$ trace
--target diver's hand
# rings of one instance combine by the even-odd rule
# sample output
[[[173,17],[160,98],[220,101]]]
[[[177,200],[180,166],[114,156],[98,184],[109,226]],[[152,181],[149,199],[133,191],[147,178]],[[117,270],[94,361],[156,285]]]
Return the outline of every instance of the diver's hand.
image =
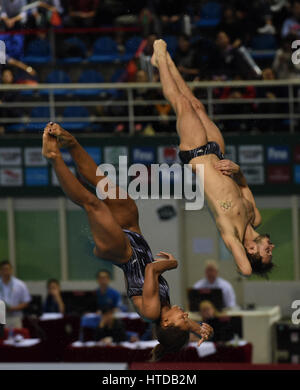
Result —
[[[156,256],[159,258],[154,259],[158,261],[159,261],[163,259],[166,260],[175,260],[175,257],[171,254],[167,252],[160,251]]]
[[[214,164],[216,170],[217,169],[219,171],[224,175],[229,176],[238,174],[240,171],[240,166],[232,161],[224,159],[219,161]]]
[[[169,270],[175,269],[179,266],[177,261],[172,254],[165,252],[161,251],[155,256],[157,256],[152,263],[148,264],[146,267],[150,267],[159,274]]]
[[[200,346],[203,342],[208,340],[213,334],[213,328],[209,325],[205,323],[203,323],[199,325],[199,329],[197,333],[201,336],[201,338],[198,342],[198,346]]]

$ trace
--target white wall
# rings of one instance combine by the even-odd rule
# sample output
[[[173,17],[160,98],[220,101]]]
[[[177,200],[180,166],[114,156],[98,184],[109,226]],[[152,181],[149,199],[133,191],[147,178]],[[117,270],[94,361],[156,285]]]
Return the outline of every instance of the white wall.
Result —
[[[245,304],[255,303],[256,306],[274,306],[278,305],[281,307],[282,315],[290,318],[292,312],[291,305],[294,300],[300,300],[300,282],[284,282],[286,281],[278,282],[253,282],[244,282],[244,298]]]

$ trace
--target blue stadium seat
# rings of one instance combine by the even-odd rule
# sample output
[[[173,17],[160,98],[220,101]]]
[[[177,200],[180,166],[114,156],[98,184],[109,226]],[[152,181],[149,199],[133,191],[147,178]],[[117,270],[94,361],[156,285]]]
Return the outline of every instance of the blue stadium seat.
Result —
[[[172,35],[166,35],[168,36],[164,36],[163,38],[167,44],[168,50],[171,56],[173,56],[174,55],[177,48],[178,42],[177,37]]]
[[[275,38],[274,35],[270,34],[260,34],[255,36],[254,36],[251,43],[251,48],[254,50],[276,50],[277,48],[277,43]]]
[[[124,68],[118,68],[113,74],[110,79],[110,82],[113,83],[119,82],[123,82],[122,77],[126,71]],[[107,91],[109,95],[115,98],[120,98],[118,97],[122,96],[122,91],[115,89],[109,89]]]
[[[276,52],[277,46],[276,38],[271,34],[261,34],[254,36],[251,42],[251,48],[250,52],[253,58],[257,60],[262,59],[270,59],[274,58]]]
[[[87,51],[87,48],[84,42],[80,39],[76,37],[72,37],[72,38],[67,39],[64,41],[67,45],[71,45],[75,47],[77,50],[78,55],[70,57],[65,58],[60,60],[61,63],[67,63],[71,64],[80,63],[85,59]]]
[[[207,3],[202,6],[201,11],[201,17],[200,21],[196,23],[197,28],[198,27],[213,27],[217,26],[220,22],[222,13],[222,7],[220,3],[212,1]]]
[[[7,133],[11,133],[23,132],[26,128],[27,126],[23,123],[20,123],[16,124],[10,124],[5,126],[5,132]]]
[[[0,34],[0,40],[5,42],[6,49],[6,53],[12,58],[20,60],[21,59],[22,60],[24,56],[24,35],[20,34],[8,34],[2,33],[4,34]]]
[[[34,64],[45,64],[51,61],[51,55],[50,46],[48,41],[43,39],[34,39],[29,43],[27,48],[25,58],[24,56],[23,60],[25,63]]]
[[[122,61],[128,61],[132,59],[137,51],[143,40],[142,37],[138,36],[134,36],[130,38],[125,42],[125,54],[120,57]]]
[[[50,111],[49,107],[45,106],[47,107],[37,107],[33,108],[31,112],[30,117],[34,119],[41,118],[42,120],[41,122],[35,122],[29,123],[26,127],[26,131],[33,131],[42,132],[49,121],[50,119]],[[44,117],[46,121],[43,121]]]
[[[88,110],[86,107],[74,106],[69,106],[71,107],[66,107],[63,113],[63,118],[67,120],[62,123],[62,127],[64,127],[72,131],[82,131],[89,127],[90,127],[90,121],[89,119],[90,115]],[[86,118],[86,120],[82,120],[79,122],[68,122],[67,118]]]
[[[117,46],[116,42],[111,38],[109,37],[101,37],[96,40],[93,47],[93,55],[88,59],[92,62],[103,63],[112,62],[120,59],[120,57]]]
[[[86,83],[88,84],[103,83],[105,82],[104,77],[98,72],[94,70],[87,70],[82,72],[79,78],[78,83]],[[83,90],[78,90],[73,93],[77,96],[98,96],[103,93],[104,95],[107,91],[103,89],[81,89]]]
[[[51,84],[64,84],[62,83],[69,84],[70,82],[70,78],[67,74],[67,73],[61,70],[56,70],[49,73],[46,79],[46,83]],[[57,95],[64,96],[62,95],[72,94],[72,92],[68,90],[64,89],[57,89],[52,91],[55,93],[53,94]],[[40,92],[42,95],[49,94],[49,90],[41,90]]]

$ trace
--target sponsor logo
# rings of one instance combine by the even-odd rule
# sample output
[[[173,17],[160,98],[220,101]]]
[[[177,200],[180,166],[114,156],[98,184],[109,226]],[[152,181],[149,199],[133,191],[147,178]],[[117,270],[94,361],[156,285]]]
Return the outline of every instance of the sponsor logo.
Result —
[[[291,180],[291,170],[289,166],[268,166],[267,171],[267,181],[270,183],[289,183]]]
[[[294,168],[294,181],[296,184],[300,184],[300,165],[295,165]]]
[[[32,148],[25,148],[24,153],[25,161],[25,165],[31,167],[41,166],[45,166],[47,165],[47,161],[42,155],[42,149],[38,147],[34,147]]]
[[[25,173],[25,182],[27,186],[47,186],[49,183],[48,172],[48,168],[26,168]]]
[[[275,163],[280,162],[278,163],[289,162],[290,160],[290,156],[289,147],[287,146],[271,146],[267,148],[267,156],[268,162]]]
[[[53,168],[52,169],[51,174],[52,178],[51,181],[53,186],[60,186],[60,184],[57,177],[55,172]],[[76,172],[75,167],[69,167],[70,171],[76,176]]]
[[[133,163],[138,164],[144,164],[149,165],[154,163],[155,161],[155,149],[152,147],[140,147],[138,148],[134,148],[133,151]]]
[[[18,187],[23,185],[23,178],[22,169],[20,168],[4,168],[0,169],[0,183],[2,186],[13,187]]]
[[[243,146],[239,146],[239,163],[242,164],[262,164],[264,159],[263,152],[264,152],[263,147],[262,145],[241,145]]]
[[[84,148],[86,151],[91,157],[98,166],[102,161],[101,160],[101,149],[96,147],[84,147]]]
[[[20,166],[22,163],[22,159],[21,148],[0,148],[0,165],[3,166]]]
[[[226,145],[226,149],[225,158],[230,160],[234,162],[237,162],[237,158],[236,147],[233,145]]]
[[[264,167],[261,165],[256,166],[254,165],[241,165],[241,168],[243,172],[248,183],[248,184],[253,185],[260,185],[264,184],[265,180],[264,179]]]
[[[66,149],[61,149],[61,154],[63,159],[67,166],[73,165],[73,161],[71,156],[68,150]]]
[[[172,147],[159,147],[158,150],[158,163],[162,164],[163,163],[171,164],[178,163],[179,161],[178,152],[178,148]]]
[[[112,147],[114,146],[104,147],[104,159],[105,163],[107,163],[115,165],[119,164],[119,156],[128,156],[128,148],[125,146],[120,146]]]

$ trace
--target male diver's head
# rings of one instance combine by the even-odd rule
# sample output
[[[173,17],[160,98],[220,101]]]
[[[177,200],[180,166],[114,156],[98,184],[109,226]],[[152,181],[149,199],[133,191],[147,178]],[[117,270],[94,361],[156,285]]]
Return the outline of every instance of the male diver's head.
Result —
[[[265,235],[260,235],[253,240],[249,241],[245,243],[245,247],[247,256],[252,268],[253,273],[267,278],[268,273],[273,269],[274,265],[272,261],[272,253],[275,246],[271,241],[269,234],[263,234]]]

